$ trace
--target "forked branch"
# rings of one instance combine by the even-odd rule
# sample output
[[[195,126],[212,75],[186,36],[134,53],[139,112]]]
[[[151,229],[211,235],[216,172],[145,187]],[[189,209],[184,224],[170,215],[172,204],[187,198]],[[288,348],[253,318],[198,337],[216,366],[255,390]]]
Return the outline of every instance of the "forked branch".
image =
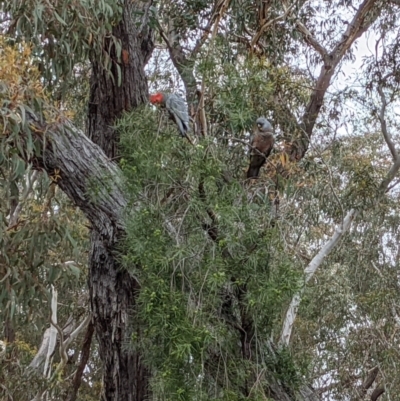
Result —
[[[303,286],[293,297],[286,314],[284,321],[279,344],[286,346],[289,344],[293,326],[295,321],[304,290],[305,286],[315,273],[325,258],[332,250],[343,236],[349,230],[352,221],[356,216],[358,212],[356,209],[351,209],[346,215],[341,224],[336,228],[334,233],[331,237],[314,257],[304,271],[304,281]],[[400,169],[400,159],[388,132],[385,117],[385,112],[387,103],[383,93],[382,88],[378,89],[382,99],[382,104],[379,119],[380,119],[382,132],[393,156],[394,162],[386,176],[382,181],[379,188],[377,196],[377,202],[385,193],[390,183]]]
[[[353,18],[349,23],[341,38],[330,53],[310,34],[308,30],[300,20],[296,24],[297,28],[304,38],[304,41],[314,48],[323,58],[323,64],[314,89],[304,112],[300,126],[300,137],[293,140],[289,153],[292,160],[299,160],[303,158],[308,148],[315,124],[323,104],[324,97],[339,63],[342,61],[343,57],[353,44],[373,23],[377,18],[379,13],[379,9],[374,10],[374,6],[379,2],[376,0],[364,0],[360,5],[356,13]]]

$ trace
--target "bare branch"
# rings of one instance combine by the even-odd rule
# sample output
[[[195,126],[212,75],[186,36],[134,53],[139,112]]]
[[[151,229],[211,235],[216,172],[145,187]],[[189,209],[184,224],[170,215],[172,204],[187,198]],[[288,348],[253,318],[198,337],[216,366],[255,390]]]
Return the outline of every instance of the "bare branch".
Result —
[[[70,335],[65,341],[64,340],[63,346],[65,349],[69,347],[69,346],[77,337],[82,331],[82,330],[86,328],[91,320],[91,316],[89,314]]]
[[[252,49],[257,45],[262,35],[268,27],[281,20],[284,20],[291,11],[295,5],[294,3],[293,5],[287,8],[285,7],[284,13],[281,15],[271,20],[266,21],[260,28],[251,40],[250,45]]]
[[[43,372],[45,376],[48,369],[48,377],[50,377],[51,370],[50,363],[50,359],[54,352],[56,344],[57,336],[57,332],[60,330],[62,334],[62,332],[57,325],[57,311],[58,301],[57,303],[58,292],[52,284],[51,289],[52,287],[51,311],[51,324],[49,334],[49,340],[46,358]]]
[[[207,232],[211,239],[215,242],[217,242],[219,235],[218,222],[218,218],[214,211],[206,205],[206,212],[211,220],[211,225],[207,224],[208,223],[203,223],[203,227]],[[205,204],[207,204],[207,199],[204,187],[204,183],[203,180],[201,180],[198,187],[200,200],[201,199]]]
[[[376,401],[385,391],[386,390],[382,387],[377,387],[379,388],[376,388],[373,392],[371,396],[371,401]]]
[[[10,228],[16,225],[18,221],[20,213],[21,213],[24,201],[28,198],[31,193],[33,186],[33,185],[38,177],[39,173],[39,171],[34,171],[31,176],[28,172],[26,187],[24,192],[15,209],[11,215],[10,214],[9,223],[9,228]]]
[[[261,156],[262,156],[267,159],[267,157],[261,152],[256,148],[254,147],[249,143],[243,140],[236,138],[231,138],[232,141],[235,142],[241,143],[245,145],[250,149],[256,151],[254,152]]]
[[[204,92],[205,87],[204,78],[202,81],[202,87],[201,91],[197,91],[197,93],[199,100],[198,106],[197,110],[196,115],[198,114],[199,117],[198,120],[200,124],[199,130],[203,137],[207,136],[207,120],[205,111]]]
[[[289,344],[290,339],[294,322],[297,316],[298,310],[305,287],[308,282],[313,276],[318,268],[322,263],[325,258],[335,247],[344,234],[349,230],[351,223],[357,214],[356,209],[351,209],[346,215],[342,223],[336,227],[334,234],[331,237],[314,257],[304,271],[304,285],[301,290],[294,295],[286,314],[280,339],[278,344],[286,346]]]
[[[51,379],[53,379],[59,374],[68,362],[67,350],[72,341],[75,340],[82,330],[86,328],[91,320],[91,316],[89,314],[80,324],[70,335],[64,342],[63,337],[63,333],[61,330],[60,336],[62,336],[60,340],[60,351],[61,360],[54,372]]]
[[[218,24],[223,15],[226,11],[230,4],[230,0],[217,0],[213,10],[212,15],[209,20],[205,28],[204,27],[204,32],[202,36],[196,43],[194,48],[191,53],[192,57],[196,56],[199,51],[212,31],[213,24]]]
[[[6,354],[6,344],[5,342],[0,340],[0,361]]]
[[[190,54],[191,55],[186,55],[180,43],[175,34],[175,30],[173,24],[173,20],[169,21],[169,26],[167,32],[164,31],[160,25],[159,30],[160,34],[167,46],[171,60],[178,72],[185,86],[187,97],[186,95],[189,104],[197,104],[196,93],[196,80],[193,71],[193,61],[196,56],[211,33],[215,34],[217,28],[220,20],[228,8],[231,0],[216,0],[216,1],[213,11],[201,37],[199,38]],[[189,113],[193,116],[195,113]]]
[[[380,96],[382,104],[380,110],[379,116],[378,116],[380,121],[382,133],[385,140],[392,155],[394,163],[395,162],[397,161],[399,157],[394,144],[389,133],[387,129],[387,126],[385,118],[385,113],[387,105],[387,101],[385,96],[383,92],[382,86],[383,85],[379,84],[377,90]]]
[[[391,190],[397,186],[400,182],[400,179],[397,179],[394,183],[387,187],[386,192],[390,191]]]
[[[302,34],[305,41],[308,44],[316,50],[321,56],[323,61],[328,54],[328,51],[321,45],[308,29],[298,18],[296,21],[296,25],[298,29],[298,31]],[[282,3],[284,9],[286,13],[290,12],[294,5],[294,4],[290,7],[289,8],[285,0]]]
[[[74,376],[72,384],[72,389],[68,399],[68,401],[75,401],[77,397],[78,391],[81,384],[82,378],[83,373],[88,361],[90,353],[90,348],[94,331],[94,326],[92,322],[89,323],[85,336],[82,346],[81,353],[81,359],[77,370]]]
[[[328,53],[327,49],[318,42],[317,40],[307,28],[301,21],[297,20],[296,25],[299,31],[303,36],[305,42],[311,46],[321,55],[322,59],[323,61],[328,54]]]
[[[388,172],[385,179],[382,182],[379,188],[379,192],[382,194],[386,193],[388,191],[389,185],[390,183],[398,172],[400,168],[400,158],[398,158],[394,163]]]
[[[370,371],[370,373],[362,385],[362,389],[365,391],[369,389],[372,385],[376,379],[377,375],[378,375],[379,369],[377,366]]]
[[[341,39],[330,53],[328,53],[324,59],[324,63],[322,67],[314,89],[307,105],[303,116],[301,125],[300,136],[293,141],[289,153],[292,160],[299,160],[303,158],[308,148],[313,129],[322,106],[325,94],[330,84],[337,67],[345,54],[356,40],[371,26],[378,16],[378,12],[373,13],[374,5],[379,1],[375,0],[364,0],[358,9],[352,20],[343,34]]]
[[[235,142],[241,143],[245,145],[250,149],[252,150],[257,154],[265,158],[266,159],[266,163],[271,165],[274,169],[276,169],[276,165],[275,167],[271,161],[270,161],[268,157],[267,157],[261,152],[256,148],[254,147],[249,143],[243,140],[236,138],[231,138],[232,141]]]
[[[390,182],[391,182],[399,170],[400,168],[400,158],[393,142],[390,134],[387,129],[385,114],[387,105],[387,101],[385,95],[383,91],[382,84],[379,84],[377,90],[380,96],[382,104],[380,109],[379,116],[378,115],[380,121],[382,134],[387,144],[392,156],[394,162],[389,171],[386,177],[382,182],[380,186],[379,190],[382,194],[386,192],[394,186],[389,187]],[[387,76],[384,77],[387,78]]]

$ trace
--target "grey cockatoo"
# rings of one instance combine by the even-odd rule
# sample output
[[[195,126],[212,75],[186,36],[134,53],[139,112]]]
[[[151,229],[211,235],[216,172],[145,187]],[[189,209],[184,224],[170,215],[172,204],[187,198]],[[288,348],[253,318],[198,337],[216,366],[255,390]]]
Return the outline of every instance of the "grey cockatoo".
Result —
[[[188,136],[186,134],[189,128],[189,117],[186,104],[182,98],[178,95],[174,93],[170,94],[162,92],[159,92],[150,96],[150,102],[155,105],[159,104],[162,107],[166,108],[169,113],[170,118],[176,123],[182,136],[184,137]]]
[[[250,164],[247,173],[247,178],[257,178],[260,170],[266,161],[267,157],[269,156],[273,148],[275,140],[272,126],[268,120],[263,117],[261,117],[256,120],[256,127],[253,133],[250,144],[252,147],[250,154]]]

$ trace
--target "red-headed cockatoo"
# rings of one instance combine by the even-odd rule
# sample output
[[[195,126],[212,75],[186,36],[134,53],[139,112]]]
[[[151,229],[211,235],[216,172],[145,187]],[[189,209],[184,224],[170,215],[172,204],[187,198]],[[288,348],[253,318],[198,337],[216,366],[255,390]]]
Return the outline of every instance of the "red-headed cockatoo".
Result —
[[[188,136],[186,134],[189,128],[189,117],[186,105],[184,101],[179,95],[175,94],[170,94],[162,92],[159,92],[150,96],[150,102],[154,105],[158,104],[162,107],[166,108],[169,113],[170,118],[176,123],[182,136],[184,137]]]
[[[275,140],[272,126],[268,120],[264,117],[260,117],[256,121],[257,126],[253,133],[250,144],[252,147],[250,154],[250,164],[247,173],[247,178],[257,178],[260,170],[266,161],[267,158],[270,154],[273,148]]]

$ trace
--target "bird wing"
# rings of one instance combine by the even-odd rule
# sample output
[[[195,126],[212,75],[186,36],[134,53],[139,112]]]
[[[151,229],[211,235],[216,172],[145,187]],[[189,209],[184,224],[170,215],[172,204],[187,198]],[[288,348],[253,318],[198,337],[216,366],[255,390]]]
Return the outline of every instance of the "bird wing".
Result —
[[[255,132],[254,138],[252,142],[252,146],[265,155],[265,157],[268,157],[274,145],[274,139],[273,135],[268,133],[269,134],[261,133],[257,132],[256,134]],[[255,152],[253,149],[253,154],[258,152]]]
[[[250,144],[252,148],[250,152],[250,164],[247,173],[247,178],[254,178],[258,177],[260,169],[265,163],[267,158],[271,152],[274,144],[274,137],[272,133],[261,132],[257,129],[255,129],[252,136],[250,140]]]
[[[166,103],[166,107],[170,112],[174,114],[174,118],[178,117],[179,119],[182,123],[184,126],[186,132],[189,126],[189,118],[187,110],[187,107],[183,99],[179,96],[175,94],[172,94],[167,98]]]

